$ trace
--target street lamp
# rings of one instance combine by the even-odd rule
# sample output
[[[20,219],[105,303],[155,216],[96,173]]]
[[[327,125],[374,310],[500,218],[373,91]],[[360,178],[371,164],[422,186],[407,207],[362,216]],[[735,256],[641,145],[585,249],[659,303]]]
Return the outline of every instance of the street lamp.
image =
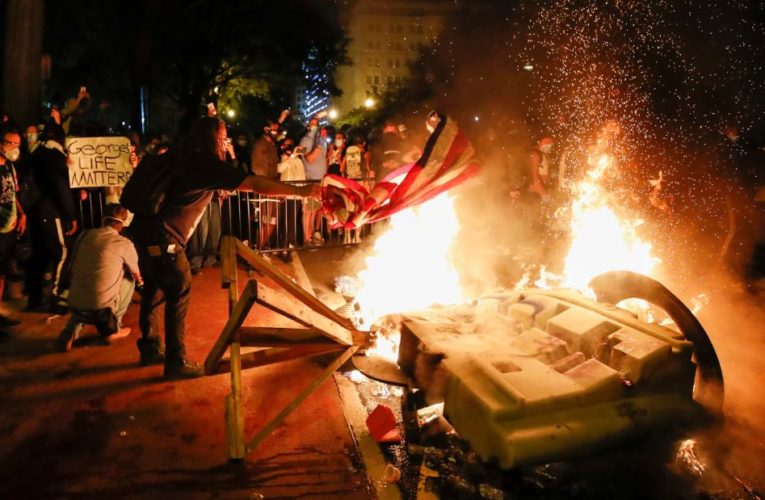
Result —
[[[368,109],[372,108],[375,104],[375,100],[370,97],[364,101],[364,106]]]
[[[330,120],[334,120],[337,118],[338,114],[337,110],[335,109],[330,109],[328,113],[328,116]]]
[[[227,114],[228,118],[232,119],[235,118],[236,114],[236,113],[233,109],[229,109],[226,114]]]

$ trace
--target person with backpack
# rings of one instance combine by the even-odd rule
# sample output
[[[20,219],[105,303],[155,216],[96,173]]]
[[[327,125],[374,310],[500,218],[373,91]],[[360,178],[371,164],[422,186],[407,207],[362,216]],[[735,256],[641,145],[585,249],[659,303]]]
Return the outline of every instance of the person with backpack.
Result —
[[[144,282],[139,319],[142,336],[138,341],[141,365],[164,363],[164,377],[171,379],[195,377],[202,374],[202,366],[187,359],[185,344],[186,318],[190,301],[191,283],[190,267],[184,249],[198,222],[216,190],[242,190],[277,196],[320,197],[319,185],[294,186],[264,177],[250,174],[225,161],[227,152],[234,159],[233,146],[227,141],[225,122],[215,117],[206,117],[198,120],[192,125],[186,137],[157,163],[147,165],[139,164],[123,192],[121,203],[136,214],[130,229],[139,255],[139,266]],[[159,337],[159,307],[163,301],[164,296],[165,353],[161,353]]]

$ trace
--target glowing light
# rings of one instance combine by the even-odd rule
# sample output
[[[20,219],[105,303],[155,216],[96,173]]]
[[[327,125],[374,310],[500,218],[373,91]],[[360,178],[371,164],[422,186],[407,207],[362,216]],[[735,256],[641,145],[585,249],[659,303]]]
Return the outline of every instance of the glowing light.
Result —
[[[363,321],[367,327],[386,314],[406,312],[429,307],[435,304],[452,304],[460,302],[464,298],[459,285],[459,278],[449,256],[454,238],[459,228],[452,198],[445,193],[415,208],[397,213],[391,217],[389,230],[377,239],[373,252],[365,259],[366,267],[358,276],[362,284],[355,297],[361,308]]]
[[[231,109],[230,108],[227,112],[227,116],[232,119],[236,116],[236,114],[235,110]]]
[[[367,98],[364,102],[364,106],[368,109],[370,109],[374,107],[375,105],[375,100],[371,98]]]
[[[596,276],[606,271],[622,270],[651,275],[659,260],[652,255],[652,246],[640,238],[637,231],[644,221],[617,212],[609,202],[608,191],[601,186],[604,179],[615,167],[614,159],[607,151],[619,129],[615,124],[609,123],[603,128],[590,152],[588,163],[589,167],[583,179],[574,186],[574,199],[571,206],[571,245],[565,258],[563,275],[558,276],[543,270],[541,279],[534,283],[540,288],[559,287],[574,288],[592,297],[587,284]]]
[[[328,112],[328,116],[330,120],[334,120],[338,117],[338,113],[336,109],[330,109]]]
[[[479,122],[480,118],[478,115],[475,115],[474,117],[474,121],[477,122]]]
[[[706,467],[699,459],[696,454],[695,445],[695,440],[691,439],[688,439],[681,442],[676,457],[676,463],[684,465],[694,474],[700,476],[704,473]]]
[[[523,67],[524,70],[528,71],[532,71],[534,68],[534,66],[532,64],[528,63],[526,63]]]

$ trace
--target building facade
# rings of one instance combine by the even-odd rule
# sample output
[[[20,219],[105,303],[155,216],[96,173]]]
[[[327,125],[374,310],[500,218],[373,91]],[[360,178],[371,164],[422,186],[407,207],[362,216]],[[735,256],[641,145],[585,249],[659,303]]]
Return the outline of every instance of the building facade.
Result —
[[[421,50],[427,49],[444,26],[447,16],[457,4],[451,0],[358,0],[352,8],[346,22],[346,27],[349,39],[348,52],[351,64],[337,67],[336,72],[336,82],[343,95],[332,99],[332,104],[341,116],[353,109],[372,104],[390,88],[405,83],[410,71],[410,63],[417,59]]]
[[[312,49],[303,63],[302,68],[303,83],[297,87],[294,102],[295,109],[300,118],[306,120],[319,112],[327,109],[330,103],[329,81],[328,68],[321,64],[318,57],[316,49]]]

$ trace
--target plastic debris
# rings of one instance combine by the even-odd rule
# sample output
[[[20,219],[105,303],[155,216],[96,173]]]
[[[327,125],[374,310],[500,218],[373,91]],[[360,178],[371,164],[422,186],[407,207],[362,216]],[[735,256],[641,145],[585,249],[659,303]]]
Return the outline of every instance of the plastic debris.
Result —
[[[398,468],[391,464],[387,464],[385,471],[385,478],[386,482],[391,483],[396,483],[400,480],[401,476],[401,472]]]
[[[375,441],[382,443],[385,442],[400,442],[401,438],[397,426],[396,418],[392,410],[387,406],[380,404],[373,411],[366,420],[366,425]]]
[[[361,286],[361,283],[359,279],[354,277],[348,276],[340,276],[335,279],[335,292],[341,295],[348,297],[354,297],[358,291]]]

